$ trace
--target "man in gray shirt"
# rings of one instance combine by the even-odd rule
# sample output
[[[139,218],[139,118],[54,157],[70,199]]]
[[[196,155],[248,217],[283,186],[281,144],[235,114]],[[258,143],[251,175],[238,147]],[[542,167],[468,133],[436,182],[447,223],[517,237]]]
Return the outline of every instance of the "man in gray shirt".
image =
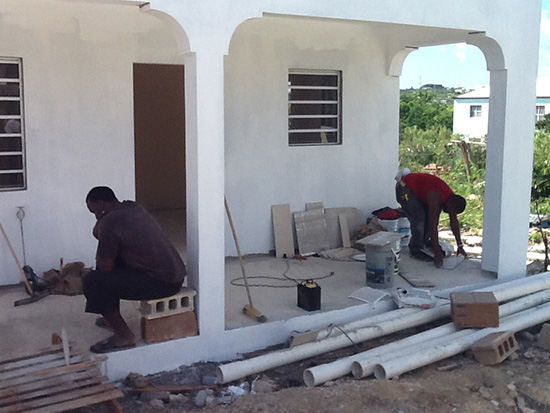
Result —
[[[102,353],[136,346],[136,337],[128,326],[120,313],[120,299],[133,300],[147,300],[167,297],[175,294],[179,291],[187,273],[185,266],[180,256],[152,216],[138,203],[131,201],[120,202],[109,187],[95,187],[87,194],[86,203],[89,211],[95,215],[97,220],[92,233],[98,240],[96,256],[96,269],[87,274],[83,280],[84,295],[87,297],[86,312],[102,314],[104,323],[115,331],[112,336],[91,346],[91,352]]]

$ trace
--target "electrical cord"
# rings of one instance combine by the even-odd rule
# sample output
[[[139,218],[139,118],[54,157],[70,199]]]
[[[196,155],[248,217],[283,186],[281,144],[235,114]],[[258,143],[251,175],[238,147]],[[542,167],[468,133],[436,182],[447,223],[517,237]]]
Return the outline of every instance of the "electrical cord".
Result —
[[[298,284],[304,281],[310,281],[321,280],[332,276],[336,273],[332,270],[328,275],[312,278],[297,279],[289,277],[287,274],[290,269],[290,265],[289,260],[285,260],[287,268],[282,274],[283,278],[279,277],[265,276],[247,276],[247,280],[256,279],[262,279],[273,280],[277,282],[294,282],[290,285],[272,285],[268,284],[248,283],[248,287],[256,287],[279,288],[294,288]],[[245,286],[244,281],[244,277],[239,277],[231,280],[230,284],[236,286]]]

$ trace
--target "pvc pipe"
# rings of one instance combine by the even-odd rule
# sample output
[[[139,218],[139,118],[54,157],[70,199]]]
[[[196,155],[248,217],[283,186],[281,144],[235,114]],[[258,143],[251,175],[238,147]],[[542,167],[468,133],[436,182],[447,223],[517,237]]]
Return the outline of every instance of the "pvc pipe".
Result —
[[[259,372],[345,347],[351,345],[350,340],[354,343],[361,342],[380,337],[407,328],[431,322],[450,315],[450,304],[446,304],[427,310],[421,309],[397,319],[391,318],[393,314],[387,316],[390,320],[373,325],[371,319],[358,320],[369,324],[369,326],[347,333],[308,343],[249,359],[218,366],[217,371],[217,376],[221,383],[226,383]],[[536,292],[550,287],[550,273],[544,273],[523,278],[498,285],[482,289],[478,291],[489,291],[494,288],[497,301],[502,301]],[[390,312],[395,313],[400,310]]]
[[[375,365],[387,357],[396,357],[389,355],[394,352],[413,351],[414,347],[420,345],[424,347],[426,342],[455,333],[457,330],[453,323],[451,323],[408,337],[398,341],[328,363],[306,369],[303,374],[303,379],[306,386],[311,387],[316,386],[345,375],[351,371],[356,378],[363,378],[373,373]],[[550,301],[550,289],[548,289],[510,302],[499,307],[499,313],[500,317],[505,317],[509,315],[543,303]]]
[[[407,328],[438,320],[449,315],[450,309],[449,303],[435,308],[413,313],[403,317],[383,322],[343,334],[285,349],[253,358],[217,366],[217,377],[221,383],[227,383],[249,375],[283,365],[348,346],[352,344],[383,336]]]
[[[426,348],[411,354],[409,354],[391,359],[378,364],[374,368],[374,374],[377,379],[388,379],[434,362],[456,355],[466,350],[478,341],[493,332],[502,331],[507,331],[516,332],[544,322],[550,320],[550,302],[546,304],[532,308],[510,316],[506,317],[498,328],[488,328],[480,330],[476,330],[472,333],[462,337],[454,337],[455,335],[450,336],[447,342]]]

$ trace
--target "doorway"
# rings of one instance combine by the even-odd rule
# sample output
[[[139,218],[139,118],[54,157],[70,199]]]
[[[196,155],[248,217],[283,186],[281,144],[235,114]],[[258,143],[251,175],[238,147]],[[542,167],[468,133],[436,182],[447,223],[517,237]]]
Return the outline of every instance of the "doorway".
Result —
[[[185,132],[184,65],[140,64],[133,65],[134,77],[134,119],[135,141],[135,170],[136,200],[155,216],[180,253],[185,244],[186,191]]]

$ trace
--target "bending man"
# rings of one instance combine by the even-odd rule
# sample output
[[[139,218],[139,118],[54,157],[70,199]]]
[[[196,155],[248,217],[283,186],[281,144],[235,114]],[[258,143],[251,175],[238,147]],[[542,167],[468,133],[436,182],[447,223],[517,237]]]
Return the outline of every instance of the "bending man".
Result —
[[[167,297],[178,293],[186,275],[185,265],[176,250],[166,237],[153,217],[140,205],[132,201],[119,201],[109,187],[95,187],[87,194],[86,203],[89,211],[95,215],[97,221],[93,229],[93,235],[98,241],[96,256],[96,269],[87,274],[83,281],[84,293],[87,299],[86,312],[103,315],[103,319],[97,319],[114,330],[114,335],[91,346],[91,352],[102,353],[136,346],[136,337],[126,323],[120,313],[120,300],[147,300]]]
[[[459,222],[457,215],[465,210],[466,200],[453,192],[451,188],[441,179],[430,174],[422,173],[413,173],[403,176],[398,174],[396,188],[396,196],[411,224],[411,238],[409,244],[410,255],[417,258],[427,257],[420,251],[426,247],[431,246],[434,252],[434,265],[439,269],[443,263],[443,253],[439,244],[438,233],[439,218],[442,211],[446,212],[450,219],[450,226],[457,244],[457,255],[466,256],[461,239]]]

